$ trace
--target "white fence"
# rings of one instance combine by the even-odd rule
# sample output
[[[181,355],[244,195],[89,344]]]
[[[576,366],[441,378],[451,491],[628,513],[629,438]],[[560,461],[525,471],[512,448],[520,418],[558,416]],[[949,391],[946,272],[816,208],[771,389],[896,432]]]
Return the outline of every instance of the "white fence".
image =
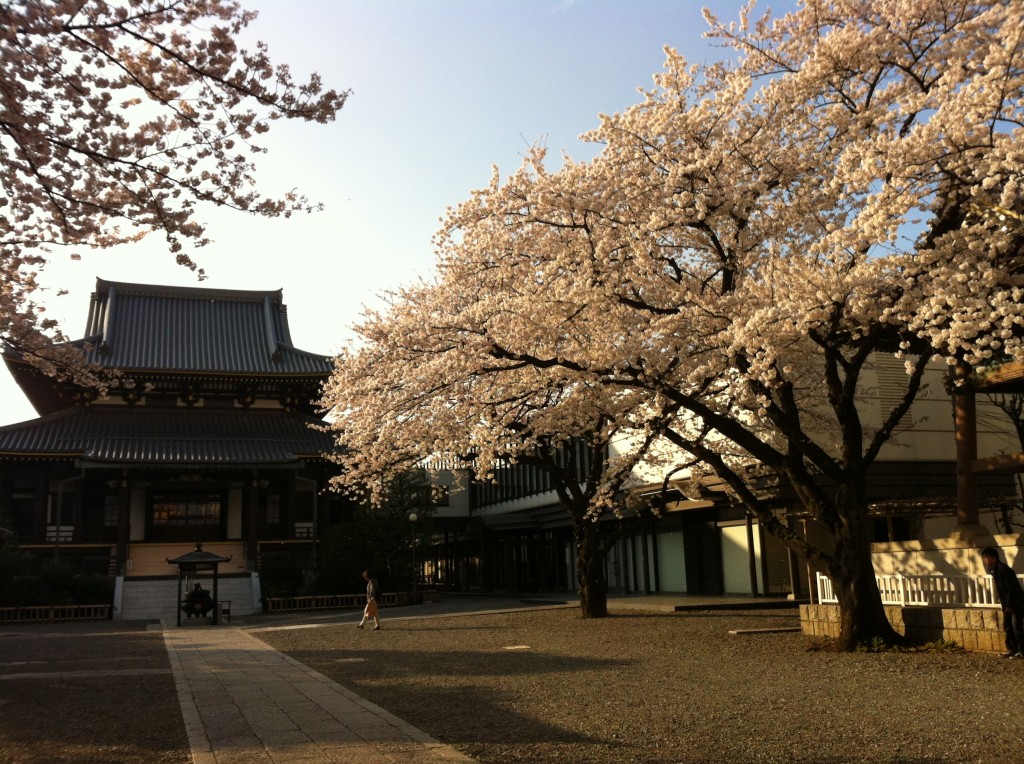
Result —
[[[992,577],[988,575],[972,576],[914,575],[908,576],[897,574],[875,576],[883,604],[906,606],[939,606],[995,608],[999,606]],[[818,602],[825,604],[837,603],[830,578],[821,573],[817,573]],[[1018,579],[1024,583],[1024,575],[1018,575]]]

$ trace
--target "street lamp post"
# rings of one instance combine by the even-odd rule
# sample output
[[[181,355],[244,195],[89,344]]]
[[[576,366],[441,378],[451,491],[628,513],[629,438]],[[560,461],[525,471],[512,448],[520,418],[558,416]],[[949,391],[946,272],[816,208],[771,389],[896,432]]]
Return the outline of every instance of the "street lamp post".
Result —
[[[417,583],[418,573],[416,565],[416,548],[417,544],[416,529],[417,514],[414,512],[409,514],[408,518],[412,527],[412,566],[413,570],[412,591],[413,604],[418,604],[417,591]]]

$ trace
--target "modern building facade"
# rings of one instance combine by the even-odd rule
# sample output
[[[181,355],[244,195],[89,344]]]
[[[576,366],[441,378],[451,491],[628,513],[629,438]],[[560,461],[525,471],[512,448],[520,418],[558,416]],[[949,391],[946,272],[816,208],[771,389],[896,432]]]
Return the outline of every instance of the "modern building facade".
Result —
[[[631,489],[622,496],[622,519],[608,515],[600,526],[610,549],[605,571],[611,593],[685,593],[693,595],[773,595],[813,599],[816,572],[759,526],[723,487],[707,481],[674,480],[662,496],[662,475],[638,473]],[[574,543],[569,519],[561,509],[545,475],[535,467],[519,464],[497,471],[494,483],[472,485],[469,492],[453,493],[451,507],[437,511],[449,516],[447,532],[438,535],[425,569],[425,579],[457,588],[520,591],[573,591],[577,586]],[[957,449],[952,402],[944,383],[948,370],[938,364],[929,371],[924,390],[897,436],[887,445],[871,473],[868,487],[876,541],[880,549],[945,537],[957,527]],[[866,428],[879,424],[899,398],[906,378],[902,361],[889,357],[877,357],[867,378],[861,414]],[[976,476],[982,520],[994,531],[1005,508],[1021,502],[1010,471],[987,470]],[[1012,422],[998,409],[979,396],[976,436],[982,453],[1014,453],[1022,450]],[[818,541],[812,520],[800,517],[798,501],[780,494],[774,499],[773,510],[788,516],[808,537]],[[642,510],[653,503],[659,507],[658,517]]]

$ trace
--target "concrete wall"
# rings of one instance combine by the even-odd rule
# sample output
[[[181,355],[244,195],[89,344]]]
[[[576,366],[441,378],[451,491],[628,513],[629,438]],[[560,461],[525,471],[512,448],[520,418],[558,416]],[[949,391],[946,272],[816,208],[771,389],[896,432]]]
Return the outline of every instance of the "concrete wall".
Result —
[[[950,366],[936,361],[926,370],[922,389],[896,434],[882,449],[879,459],[883,461],[955,460],[955,446],[952,401],[944,387]],[[866,431],[878,426],[900,401],[906,384],[904,361],[884,354],[875,354],[864,371],[858,392],[859,410]],[[984,456],[1022,450],[1009,418],[983,395],[977,395],[977,431],[979,455]]]
[[[1000,549],[1003,559],[1019,573],[1024,573],[1024,555],[1019,552],[1024,543],[1024,534],[971,535],[910,541],[878,543],[872,545],[872,559],[875,572],[879,575],[985,575],[980,555],[980,549],[991,545]]]

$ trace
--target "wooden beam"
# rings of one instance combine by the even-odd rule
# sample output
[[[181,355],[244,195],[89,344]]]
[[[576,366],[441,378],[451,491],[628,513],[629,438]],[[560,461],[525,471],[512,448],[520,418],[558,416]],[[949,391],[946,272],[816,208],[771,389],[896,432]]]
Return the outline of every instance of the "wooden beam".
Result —
[[[971,472],[975,474],[1012,473],[1024,472],[1024,453],[1020,453],[1004,454],[991,457],[973,460],[971,464]]]
[[[972,389],[982,391],[998,389],[1005,391],[1019,391],[1024,390],[1024,363],[1013,361],[1009,361],[999,365],[975,371],[969,378],[969,383]]]

